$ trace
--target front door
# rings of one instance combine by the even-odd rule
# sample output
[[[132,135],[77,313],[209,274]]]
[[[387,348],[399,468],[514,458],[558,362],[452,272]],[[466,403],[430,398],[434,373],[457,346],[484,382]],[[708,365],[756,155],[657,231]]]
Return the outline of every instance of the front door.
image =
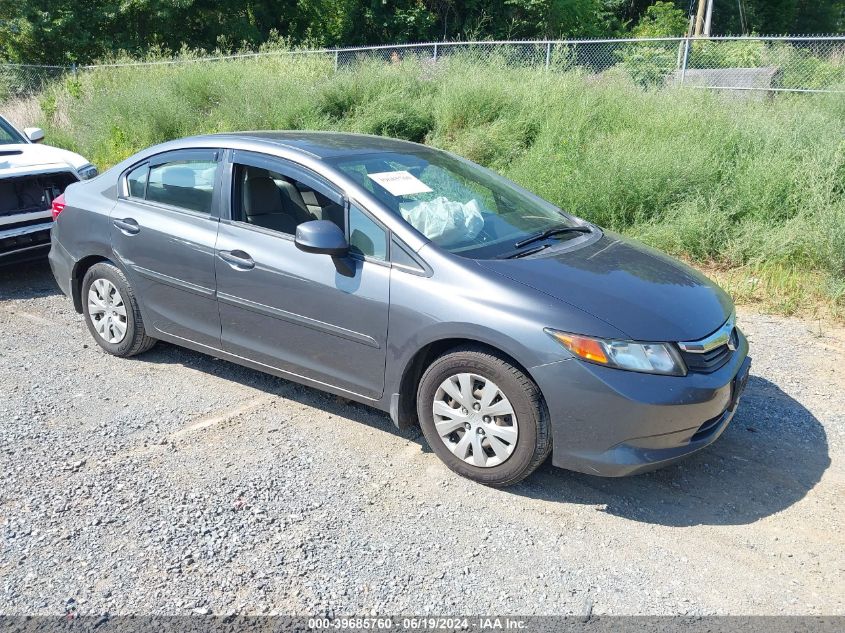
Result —
[[[293,241],[297,224],[314,219],[334,220],[349,236],[347,207],[341,195],[320,177],[298,165],[258,154],[233,152],[231,220],[221,220],[215,261],[223,350],[274,368],[371,398],[378,398],[384,390],[385,347],[387,338],[390,271],[386,259],[387,232],[356,207],[351,214],[353,224],[360,225],[355,239],[364,246],[340,265],[329,256],[305,253],[297,249]]]
[[[140,300],[145,325],[153,336],[158,332],[217,348],[220,344],[220,322],[215,293],[214,249],[219,224],[216,210],[219,196],[220,152],[213,150],[189,150],[162,154],[133,168],[121,184],[123,190],[111,214],[111,236],[112,246]]]

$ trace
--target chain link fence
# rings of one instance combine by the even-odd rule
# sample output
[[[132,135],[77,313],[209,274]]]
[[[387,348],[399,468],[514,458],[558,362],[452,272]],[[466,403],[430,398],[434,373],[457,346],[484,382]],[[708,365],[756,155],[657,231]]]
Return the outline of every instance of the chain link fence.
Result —
[[[336,69],[348,68],[374,59],[394,64],[411,57],[431,64],[457,56],[477,62],[495,58],[511,66],[532,67],[556,71],[578,70],[587,75],[599,75],[609,72],[625,72],[639,85],[650,88],[679,85],[741,91],[845,92],[845,36],[823,37],[732,37],[710,38],[654,38],[587,40],[481,42],[456,42],[348,48],[333,50]]]
[[[70,71],[73,67],[59,66],[4,64],[0,63],[0,102],[10,98],[32,95],[41,91],[51,82],[60,78]]]
[[[0,103],[6,116],[19,121],[26,118],[26,113],[16,113],[16,108],[26,108],[27,98],[39,94],[52,82],[94,70],[131,66],[194,63],[215,63],[230,60],[286,55],[322,56],[340,73],[365,63],[398,63],[410,59],[435,66],[457,57],[475,63],[496,63],[551,72],[575,71],[594,79],[608,73],[623,73],[644,89],[662,89],[680,86],[761,94],[773,92],[816,92],[845,93],[845,36],[811,37],[776,37],[656,38],[581,40],[447,42],[310,50],[293,50],[225,56],[89,66],[59,66],[0,64]]]

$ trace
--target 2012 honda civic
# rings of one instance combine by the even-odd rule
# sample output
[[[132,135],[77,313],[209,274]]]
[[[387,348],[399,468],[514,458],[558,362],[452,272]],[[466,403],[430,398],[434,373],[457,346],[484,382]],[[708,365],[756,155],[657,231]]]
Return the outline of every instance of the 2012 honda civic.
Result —
[[[449,153],[413,143],[373,136],[312,132],[256,132],[187,138],[146,149],[89,181],[71,185],[55,204],[50,263],[59,285],[85,319],[92,336],[105,351],[123,358],[146,351],[160,339],[384,409],[398,427],[419,424],[433,451],[455,472],[488,485],[503,486],[523,480],[551,454],[555,466],[606,476],[628,475],[667,465],[714,442],[730,422],[749,375],[748,341],[736,326],[733,303],[723,291],[690,267],[559,209],[491,171]]]

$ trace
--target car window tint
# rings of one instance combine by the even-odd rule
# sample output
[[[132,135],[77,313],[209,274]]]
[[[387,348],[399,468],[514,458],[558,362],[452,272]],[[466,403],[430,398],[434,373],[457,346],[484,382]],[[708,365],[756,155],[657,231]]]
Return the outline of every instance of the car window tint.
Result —
[[[166,204],[203,213],[210,213],[211,209],[215,176],[217,163],[209,160],[180,160],[150,167],[146,195],[147,200]]]
[[[145,191],[147,182],[147,176],[149,168],[148,164],[145,164],[135,169],[127,175],[128,193],[129,197],[139,198],[143,199],[145,195]]]
[[[313,220],[326,220],[333,221],[344,231],[344,208],[298,180],[268,169],[245,165],[236,165],[235,180],[235,220],[253,225],[291,235],[295,235],[296,227],[301,223]]]
[[[385,231],[356,206],[351,205],[349,215],[349,234],[350,250],[359,254],[376,258],[383,261],[387,259],[387,236]]]
[[[0,118],[0,144],[21,144],[26,142],[22,136],[8,123],[4,119]]]

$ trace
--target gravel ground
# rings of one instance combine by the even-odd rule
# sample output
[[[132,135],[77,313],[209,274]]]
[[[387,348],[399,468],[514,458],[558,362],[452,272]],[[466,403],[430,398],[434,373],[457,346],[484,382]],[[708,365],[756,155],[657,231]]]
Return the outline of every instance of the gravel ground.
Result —
[[[754,361],[749,387],[734,423],[715,445],[677,466],[635,478],[608,480],[558,470],[547,464],[525,482],[508,490],[488,489],[454,476],[441,465],[418,432],[397,432],[385,414],[292,383],[165,344],[131,361],[109,357],[96,346],[69,301],[59,293],[45,264],[36,264],[0,272],[0,605],[5,614],[57,614],[72,600],[81,614],[287,613],[292,614],[416,614],[420,613],[623,614],[845,614],[845,532],[842,527],[845,462],[845,332],[823,324],[740,311],[740,324],[750,336]]]

